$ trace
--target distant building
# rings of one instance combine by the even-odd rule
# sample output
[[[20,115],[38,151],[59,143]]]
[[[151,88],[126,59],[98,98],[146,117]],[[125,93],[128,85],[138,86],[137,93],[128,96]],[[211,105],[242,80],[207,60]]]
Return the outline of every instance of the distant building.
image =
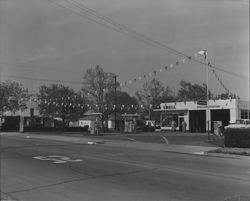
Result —
[[[27,117],[40,116],[38,105],[39,104],[35,101],[30,100],[25,102],[26,106],[26,110],[25,108],[21,113],[21,110],[19,110],[14,113],[10,111],[7,111],[3,113],[3,116],[18,116],[23,115],[21,116]]]
[[[24,126],[26,130],[29,129],[38,129],[42,128],[55,127],[55,120],[51,117],[42,117],[39,111],[38,105],[39,104],[35,101],[30,100],[26,102],[26,107],[23,111],[19,110],[15,112],[7,111],[2,114],[0,122],[1,122],[1,130],[6,131],[18,131],[20,127],[20,117],[22,116],[24,120],[23,122],[23,126]]]
[[[248,102],[237,99],[229,99],[223,100],[209,100],[208,103],[199,101],[176,102],[166,103],[161,103],[159,109],[153,110],[156,112],[160,112],[160,125],[162,130],[172,130],[171,122],[175,121],[176,126],[176,130],[182,130],[181,126],[183,121],[187,123],[186,129],[191,132],[199,132],[214,131],[214,127],[218,122],[225,126],[229,124],[234,122],[239,119],[245,119],[249,118],[250,112],[248,106]]]
[[[78,120],[78,124],[81,128],[82,127],[88,126],[89,128],[91,127],[91,123],[97,121],[99,117],[103,114],[99,113],[94,113],[88,112],[86,113],[85,113],[83,117],[82,117]],[[107,127],[108,130],[114,130],[115,128],[115,122],[114,115],[109,115],[109,116],[108,120],[103,122],[103,125]],[[119,121],[117,117],[117,122],[119,125]],[[100,122],[100,119],[99,120]]]

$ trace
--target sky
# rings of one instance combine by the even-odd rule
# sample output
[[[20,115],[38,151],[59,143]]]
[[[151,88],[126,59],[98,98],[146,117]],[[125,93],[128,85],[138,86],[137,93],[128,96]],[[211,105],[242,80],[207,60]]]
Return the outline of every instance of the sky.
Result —
[[[168,86],[176,92],[179,87],[179,82],[183,79],[192,83],[206,83],[206,67],[199,63],[188,61],[183,62],[183,57],[173,54],[166,49],[157,47],[123,33],[101,25],[103,22],[101,18],[93,18],[89,12],[84,12],[76,7],[72,6],[72,0],[0,0],[0,56],[1,80],[12,79],[21,83],[33,93],[37,92],[39,85],[52,83],[41,80],[54,80],[78,90],[82,87],[81,83],[86,70],[98,65],[106,71],[117,74],[119,82],[123,83],[122,89],[131,93],[141,89],[141,85],[154,77],[162,82],[164,86]],[[107,17],[118,23],[162,44],[198,60],[205,61],[199,54],[196,58],[194,54],[203,49],[207,50],[209,63],[224,71],[231,72],[242,76],[234,75],[219,71],[216,72],[220,80],[230,92],[237,95],[244,100],[249,99],[249,0],[126,0],[74,0],[95,11],[101,16]],[[210,68],[208,74],[208,88],[215,94],[226,92]],[[177,60],[179,64],[166,71],[163,67],[176,64]],[[23,79],[22,77],[32,78],[36,80]],[[69,5],[71,9],[60,7]],[[157,71],[156,75],[152,72]],[[69,83],[64,81],[76,82]]]

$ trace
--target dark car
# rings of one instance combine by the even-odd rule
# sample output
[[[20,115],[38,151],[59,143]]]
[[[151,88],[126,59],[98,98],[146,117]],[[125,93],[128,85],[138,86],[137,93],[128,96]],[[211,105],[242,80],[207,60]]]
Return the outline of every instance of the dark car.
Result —
[[[137,120],[136,123],[137,127],[136,125],[136,129],[137,131],[150,132],[155,131],[155,130],[154,126],[149,125],[149,123],[147,126],[145,120]]]
[[[144,127],[142,129],[144,132],[155,131],[155,128],[153,126],[149,125],[144,125]]]

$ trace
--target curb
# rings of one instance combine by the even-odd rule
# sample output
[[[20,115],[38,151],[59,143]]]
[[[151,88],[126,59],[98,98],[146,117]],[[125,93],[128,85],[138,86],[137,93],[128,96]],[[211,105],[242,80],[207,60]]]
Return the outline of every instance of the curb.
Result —
[[[213,157],[227,158],[240,159],[240,158],[249,159],[250,161],[250,156],[240,155],[235,154],[223,153],[213,153],[207,152],[206,155]]]
[[[235,159],[239,159],[245,156],[236,155],[222,154],[221,155],[217,154],[210,153],[204,152],[181,152],[166,150],[161,150],[161,152],[168,152],[178,154],[183,154],[190,155],[201,156],[210,157],[225,158]]]

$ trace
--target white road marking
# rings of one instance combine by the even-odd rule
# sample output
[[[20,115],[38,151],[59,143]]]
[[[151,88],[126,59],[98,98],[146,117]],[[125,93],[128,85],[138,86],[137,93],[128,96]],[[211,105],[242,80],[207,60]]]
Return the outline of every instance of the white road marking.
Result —
[[[169,142],[165,136],[161,136],[164,140],[166,144],[169,144]]]
[[[204,152],[192,152],[192,154],[203,155],[204,155]]]
[[[98,144],[96,142],[88,142],[87,144],[91,145]]]
[[[43,160],[48,160],[53,161],[52,163],[58,164],[62,163],[73,162],[82,162],[82,160],[80,159],[71,159],[70,157],[59,155],[50,155],[48,156],[37,156],[33,157],[34,159]]]

